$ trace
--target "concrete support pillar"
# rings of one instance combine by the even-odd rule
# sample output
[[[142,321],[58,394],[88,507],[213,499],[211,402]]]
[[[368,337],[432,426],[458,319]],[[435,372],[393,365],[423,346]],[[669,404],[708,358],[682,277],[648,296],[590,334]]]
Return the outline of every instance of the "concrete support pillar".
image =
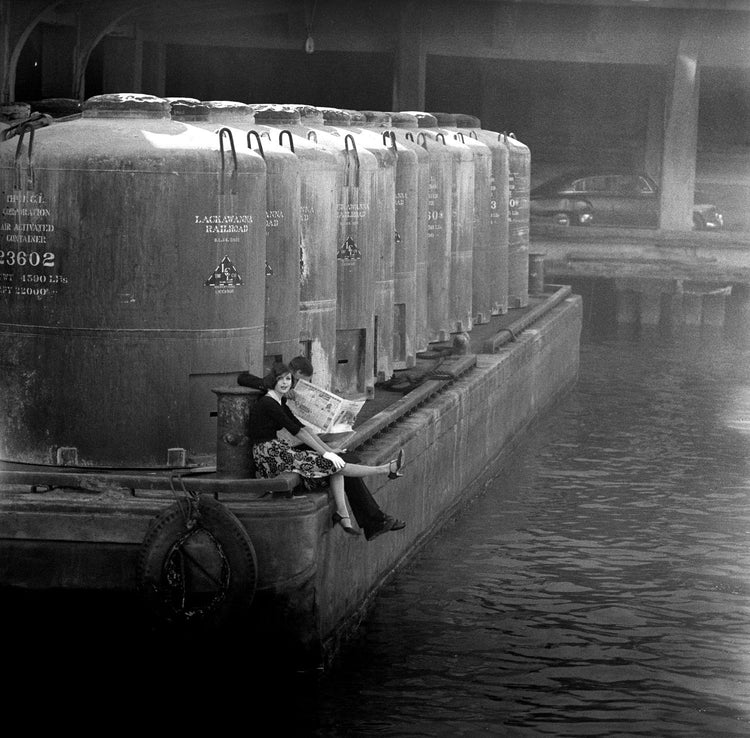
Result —
[[[677,328],[683,324],[682,291],[675,291],[669,294],[661,294],[661,324],[666,327],[671,328]]]
[[[421,4],[415,0],[409,0],[399,5],[399,12],[396,59],[393,96],[393,110],[423,110],[425,106],[426,64],[426,55],[422,38],[422,12]]]
[[[648,113],[644,159],[644,171],[657,182],[661,180],[661,166],[664,144],[664,126],[665,110],[664,89],[661,80],[653,82],[649,90],[649,98]]]
[[[732,292],[733,299],[737,306],[736,310],[738,315],[738,319],[745,325],[750,326],[750,285],[745,284],[734,286]]]
[[[639,318],[639,294],[631,289],[620,289],[616,287],[616,307],[617,323],[634,324],[638,322]]]
[[[692,209],[694,192],[700,79],[700,68],[699,61],[701,42],[700,14],[695,14],[687,21],[678,45],[670,87],[667,97],[665,136],[662,163],[660,228],[672,230],[692,230]]]
[[[731,294],[728,296],[725,311],[725,317],[726,323],[735,335],[745,338],[750,336],[750,285],[739,283],[732,284]]]
[[[691,293],[684,293],[682,297],[682,313],[685,326],[696,327],[701,326],[702,320],[702,314],[703,300],[702,295]]]
[[[715,293],[713,294],[707,294],[703,296],[702,313],[702,324],[710,326],[723,327],[725,322],[726,303],[727,295],[724,293]]]
[[[644,325],[658,326],[661,319],[661,293],[656,291],[645,291],[640,294],[640,322]]]

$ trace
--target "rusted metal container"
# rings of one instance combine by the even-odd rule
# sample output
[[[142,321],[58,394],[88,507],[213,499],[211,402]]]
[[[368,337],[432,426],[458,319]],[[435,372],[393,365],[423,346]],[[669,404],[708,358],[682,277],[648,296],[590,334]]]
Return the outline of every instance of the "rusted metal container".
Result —
[[[451,329],[449,314],[452,216],[453,160],[451,152],[428,131],[437,127],[437,120],[428,113],[417,111],[392,113],[392,125],[398,143],[405,142],[415,143],[427,152],[429,177],[426,201],[426,240],[427,246],[424,303],[428,343],[441,342],[449,340]],[[420,265],[418,260],[418,324],[420,312]]]
[[[472,312],[473,322],[480,324],[489,322],[493,305],[492,271],[490,262],[491,244],[491,212],[492,155],[488,146],[464,132],[457,127],[457,114],[432,112],[441,130],[470,147],[473,156],[474,170],[474,225],[472,259]]]
[[[409,123],[416,129],[416,119],[408,114],[392,112],[391,117],[391,126],[390,131],[394,136],[398,150],[405,149],[412,152],[416,156],[417,164],[416,211],[415,253],[415,323],[414,344],[415,354],[427,350],[430,340],[427,313],[428,232],[428,213],[430,198],[430,157],[425,148],[415,142],[413,134],[394,127],[394,121]],[[410,211],[407,206],[404,216]],[[399,201],[397,197],[397,209]]]
[[[338,194],[343,185],[346,164],[344,156],[307,138],[309,127],[302,127],[299,112],[294,106],[276,104],[252,105],[255,117],[254,129],[267,134],[296,154],[300,167],[300,232],[299,255],[300,289],[300,352],[310,359],[315,371],[314,382],[327,389],[333,390],[337,366],[336,339],[337,265],[336,254]]]
[[[337,234],[336,238],[337,280],[337,365],[333,389],[339,394],[349,397],[372,396],[377,379],[375,356],[375,289],[377,262],[381,247],[378,237],[382,227],[378,224],[377,179],[378,160],[364,147],[358,147],[354,137],[343,128],[338,131],[324,123],[322,110],[308,106],[298,106],[301,126],[309,138],[335,152],[342,164],[344,177],[337,181]],[[341,110],[340,120],[347,123],[349,116]]]
[[[300,281],[299,258],[300,226],[300,167],[298,158],[289,148],[280,146],[276,137],[272,140],[268,135],[261,138],[263,132],[254,130],[254,113],[249,105],[235,101],[203,101],[199,104],[206,108],[206,120],[193,120],[194,125],[214,131],[224,126],[231,130],[237,144],[259,153],[266,163],[266,265],[264,353],[264,372],[268,371],[275,361],[287,361],[300,353]],[[172,104],[173,118],[181,120],[185,104]]]
[[[427,156],[424,150],[412,143],[398,143],[394,132],[385,128],[391,123],[391,114],[377,111],[361,111],[366,118],[366,126],[379,133],[383,142],[391,146],[396,158],[395,178],[395,214],[393,271],[394,281],[393,312],[393,365],[396,370],[412,367],[416,362],[416,351],[426,349],[426,344],[420,345],[417,339],[417,262],[419,219],[420,153],[426,167]],[[426,227],[423,231],[426,237]]]
[[[115,467],[165,467],[170,449],[186,449],[193,457],[216,452],[215,398],[210,388],[232,381],[244,367],[260,373],[263,355],[266,167],[260,155],[240,148],[228,133],[214,134],[171,120],[168,101],[148,95],[114,94],[89,98],[80,119],[27,132],[0,145],[2,264],[0,268],[0,311],[5,318],[0,329],[0,458],[19,462]]]
[[[502,142],[508,147],[509,157],[509,308],[521,308],[528,305],[529,212],[530,184],[530,149],[517,139],[514,134],[500,134]]]
[[[480,120],[473,116],[458,113],[456,117],[456,129],[472,136],[489,147],[492,158],[492,169],[490,189],[490,227],[489,246],[486,256],[486,266],[489,277],[488,281],[491,289],[491,314],[496,315],[507,313],[508,307],[509,211],[509,149],[498,137],[497,132],[482,129]]]
[[[394,240],[395,226],[395,208],[396,156],[392,146],[386,145],[382,136],[365,127],[367,122],[365,115],[358,111],[333,108],[321,108],[326,127],[338,131],[338,135],[350,135],[359,151],[364,150],[370,153],[376,161],[376,166],[371,194],[369,227],[375,229],[374,242],[377,250],[375,255],[373,325],[375,375],[378,381],[390,379],[394,369],[394,358],[395,248]]]
[[[432,135],[449,150],[452,158],[452,178],[451,201],[452,218],[449,290],[449,324],[451,333],[470,331],[473,325],[472,304],[474,222],[474,155],[470,147],[454,139],[451,134],[442,133],[434,115],[430,114],[436,124],[434,130],[427,135]]]

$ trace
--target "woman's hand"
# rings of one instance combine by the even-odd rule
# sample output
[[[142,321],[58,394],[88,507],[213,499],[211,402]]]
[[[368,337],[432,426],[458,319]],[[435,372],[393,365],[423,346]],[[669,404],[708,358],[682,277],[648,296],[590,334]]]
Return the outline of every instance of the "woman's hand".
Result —
[[[332,462],[334,466],[335,471],[340,471],[346,465],[342,458],[332,451],[328,451],[323,454],[323,457]]]

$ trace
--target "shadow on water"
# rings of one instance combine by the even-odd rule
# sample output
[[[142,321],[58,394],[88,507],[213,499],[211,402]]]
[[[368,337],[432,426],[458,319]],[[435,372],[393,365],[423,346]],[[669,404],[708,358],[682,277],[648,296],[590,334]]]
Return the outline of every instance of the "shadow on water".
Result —
[[[58,728],[95,723],[107,731],[135,723],[141,731],[144,725],[194,730],[200,727],[234,729],[239,720],[249,732],[263,732],[261,727],[276,719],[286,735],[312,735],[317,728],[316,686],[321,672],[290,670],[290,657],[282,642],[262,643],[252,637],[252,632],[181,632],[154,623],[140,600],[129,594],[58,591],[40,592],[0,588],[0,630],[3,634],[3,671],[0,680],[4,703],[8,709],[23,710],[37,720],[51,719]]]

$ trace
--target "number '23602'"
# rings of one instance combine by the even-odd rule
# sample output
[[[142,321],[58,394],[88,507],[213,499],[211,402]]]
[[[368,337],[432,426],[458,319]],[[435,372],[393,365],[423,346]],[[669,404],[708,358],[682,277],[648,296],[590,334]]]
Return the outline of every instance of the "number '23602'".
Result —
[[[0,250],[0,265],[15,266],[40,266],[50,268],[55,267],[55,255],[50,252],[41,253],[34,251],[29,252],[9,250]]]

